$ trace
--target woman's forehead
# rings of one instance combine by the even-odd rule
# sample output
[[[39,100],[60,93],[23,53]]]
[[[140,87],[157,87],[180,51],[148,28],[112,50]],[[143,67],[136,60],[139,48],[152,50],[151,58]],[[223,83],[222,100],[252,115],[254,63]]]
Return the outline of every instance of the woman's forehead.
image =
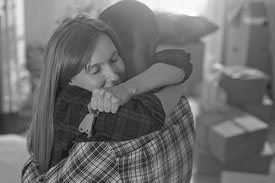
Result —
[[[94,50],[92,56],[90,64],[95,64],[109,62],[109,61],[112,57],[117,51],[117,49],[114,44],[110,37],[105,34],[101,34],[97,39]]]

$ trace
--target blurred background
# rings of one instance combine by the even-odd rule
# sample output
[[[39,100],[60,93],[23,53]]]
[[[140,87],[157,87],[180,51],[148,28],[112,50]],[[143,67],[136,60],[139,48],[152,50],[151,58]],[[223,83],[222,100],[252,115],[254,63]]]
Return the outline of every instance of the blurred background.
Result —
[[[275,131],[274,127],[275,111],[274,107],[275,87],[275,0],[140,0],[154,11],[160,26],[160,39],[158,50],[173,48],[183,49],[191,53],[194,67],[192,75],[186,83],[185,92],[189,99],[194,116],[197,133],[197,140],[195,149],[194,168],[192,182],[197,183],[265,183],[275,182],[271,178],[275,173]],[[33,93],[40,74],[42,64],[41,60],[45,46],[52,32],[64,17],[71,16],[81,12],[89,12],[96,16],[107,7],[119,1],[115,0],[0,0],[0,182],[20,182],[21,169],[28,156],[25,144],[26,133],[31,114]]]

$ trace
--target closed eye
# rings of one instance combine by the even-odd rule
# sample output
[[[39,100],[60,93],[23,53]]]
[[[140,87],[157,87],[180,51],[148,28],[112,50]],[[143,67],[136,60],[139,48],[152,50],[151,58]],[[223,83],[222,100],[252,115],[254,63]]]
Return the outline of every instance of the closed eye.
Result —
[[[119,60],[117,59],[111,59],[110,62],[113,63],[117,62]]]
[[[118,61],[119,57],[117,49],[116,51],[114,51],[110,60],[110,62],[114,62]]]
[[[101,69],[101,65],[99,64],[94,64],[96,65],[91,65],[86,68],[86,73],[91,74],[97,74]]]

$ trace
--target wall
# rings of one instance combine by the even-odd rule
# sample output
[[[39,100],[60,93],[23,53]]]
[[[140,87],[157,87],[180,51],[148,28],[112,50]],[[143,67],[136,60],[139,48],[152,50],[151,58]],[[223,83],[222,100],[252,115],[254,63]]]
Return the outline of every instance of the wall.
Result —
[[[206,17],[212,21],[217,25],[219,26],[219,30],[213,34],[210,35],[205,38],[206,45],[205,64],[206,72],[210,72],[212,67],[214,63],[219,62],[224,63],[225,52],[227,48],[226,47],[227,36],[228,27],[226,27],[225,20],[230,17],[235,15],[237,9],[245,3],[254,1],[273,2],[275,1],[273,0],[228,0],[224,1],[216,0],[208,0],[208,10],[206,14]]]
[[[25,26],[26,34],[26,43],[28,44],[32,43],[33,44],[38,44],[45,43],[49,37],[54,25],[52,19],[53,21],[53,4],[54,0],[46,0],[48,1],[42,0],[26,0],[25,3],[25,22],[26,28]]]
[[[26,44],[46,44],[52,32],[57,25],[59,20],[63,18],[70,10],[70,6],[77,5],[82,7],[80,8],[85,8],[84,6],[89,3],[94,2],[96,5],[95,9],[101,10],[105,8],[116,0],[103,0],[99,1],[91,0],[25,0],[25,11],[26,33]]]
[[[48,1],[42,0],[26,0],[25,3],[25,11],[26,33],[26,43],[29,44],[46,44],[52,32],[56,26],[57,24],[57,20],[64,15],[69,4],[71,4],[73,0],[46,0]]]

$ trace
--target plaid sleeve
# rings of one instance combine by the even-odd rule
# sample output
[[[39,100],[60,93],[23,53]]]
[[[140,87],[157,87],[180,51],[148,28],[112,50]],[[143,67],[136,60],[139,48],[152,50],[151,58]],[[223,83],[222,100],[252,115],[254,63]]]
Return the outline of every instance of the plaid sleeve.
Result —
[[[154,57],[154,63],[164,63],[172,65],[180,68],[184,70],[186,75],[185,76],[182,82],[186,81],[190,76],[192,72],[193,68],[193,66],[191,62],[191,54],[183,50],[179,49],[166,49],[156,53]]]
[[[165,114],[160,101],[154,94],[148,94],[144,94],[137,96],[132,99],[118,110],[116,114],[110,113],[106,113],[102,112],[97,119],[94,126],[94,130],[99,134],[106,137],[116,141],[127,140],[139,137],[152,132],[158,130],[163,126],[165,119]]]

